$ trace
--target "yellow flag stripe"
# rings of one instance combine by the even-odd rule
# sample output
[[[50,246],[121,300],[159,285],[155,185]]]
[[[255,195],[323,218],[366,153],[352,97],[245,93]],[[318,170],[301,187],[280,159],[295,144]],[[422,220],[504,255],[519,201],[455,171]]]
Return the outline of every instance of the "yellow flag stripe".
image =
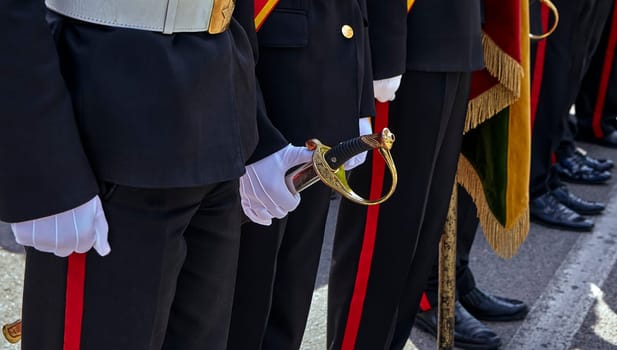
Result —
[[[529,5],[527,0],[521,2],[521,40],[521,64],[523,68],[523,78],[520,88],[520,98],[510,106],[508,149],[508,180],[506,196],[507,219],[506,217],[507,226],[513,225],[522,214],[526,212],[529,203],[527,190],[529,181],[530,149],[531,142],[530,109],[530,45],[528,36],[529,30]]]
[[[261,26],[267,17],[276,5],[277,4],[279,0],[267,0],[267,1],[263,7],[259,11],[255,17],[254,22],[255,20],[255,27],[258,31]]]

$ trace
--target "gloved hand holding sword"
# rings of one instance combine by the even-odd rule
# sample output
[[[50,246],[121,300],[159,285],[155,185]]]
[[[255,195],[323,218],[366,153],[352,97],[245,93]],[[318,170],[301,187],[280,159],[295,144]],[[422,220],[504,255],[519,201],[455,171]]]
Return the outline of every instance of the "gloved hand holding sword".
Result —
[[[263,198],[267,198],[272,195],[267,192],[269,186],[264,186],[261,178],[267,178],[269,171],[268,167],[259,167],[257,163],[251,170],[247,168],[247,172],[241,180],[240,190],[242,199],[242,206],[247,218],[258,223],[268,225],[272,217],[282,217],[295,208],[299,201],[298,193],[320,180],[347,199],[363,205],[373,205],[382,203],[392,195],[396,187],[397,179],[396,169],[393,160],[389,151],[394,143],[394,135],[385,127],[382,132],[364,135],[342,142],[331,148],[323,144],[317,139],[308,140],[306,144],[308,151],[312,152],[308,158],[306,153],[286,162],[292,169],[284,178],[289,194],[284,194],[293,199],[287,202],[287,208],[282,208],[278,213],[274,207],[279,204],[274,201],[264,205]],[[392,177],[391,189],[379,199],[365,199],[356,194],[348,185],[345,175],[345,162],[372,149],[377,149],[384,159]],[[3,333],[8,342],[15,343],[21,339],[21,320],[3,326]],[[311,161],[302,163],[294,169],[294,163],[298,159],[311,159]],[[96,249],[103,256],[110,251],[107,243],[104,249]],[[50,251],[57,255],[65,256],[71,253],[65,250],[61,252]],[[285,147],[278,156],[280,161],[285,159]],[[90,245],[95,246],[96,239]]]

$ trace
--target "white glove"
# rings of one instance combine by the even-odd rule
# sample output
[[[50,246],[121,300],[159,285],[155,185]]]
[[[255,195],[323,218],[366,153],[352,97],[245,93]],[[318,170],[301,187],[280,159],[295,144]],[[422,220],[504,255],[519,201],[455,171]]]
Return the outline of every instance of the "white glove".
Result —
[[[246,172],[240,179],[240,191],[242,208],[247,217],[256,223],[263,225],[270,225],[272,218],[282,218],[299,205],[300,195],[291,193],[287,187],[285,180],[285,173],[292,167],[311,161],[313,152],[304,147],[299,147],[289,144],[284,148],[256,162],[246,166]]]
[[[374,93],[375,98],[380,102],[385,102],[394,100],[396,96],[395,94],[399,87],[401,81],[402,75],[398,75],[390,78],[378,80],[373,81]]]
[[[84,253],[93,248],[103,257],[110,252],[110,246],[108,242],[108,226],[99,197],[96,196],[87,202],[73,209],[57,214],[41,218],[11,224],[11,228],[18,243],[26,246],[30,246],[40,251],[52,253],[64,258],[74,252]]]
[[[345,170],[350,170],[364,163],[366,159],[367,152],[363,152],[347,160],[343,165]],[[359,136],[371,134],[372,132],[371,117],[359,118]]]

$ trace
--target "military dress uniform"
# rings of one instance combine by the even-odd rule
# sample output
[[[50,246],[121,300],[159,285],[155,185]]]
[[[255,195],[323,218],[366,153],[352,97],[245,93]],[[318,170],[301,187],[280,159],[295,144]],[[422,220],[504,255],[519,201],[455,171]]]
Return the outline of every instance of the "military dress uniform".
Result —
[[[580,89],[582,80],[591,60],[591,56],[597,47],[611,4],[611,0],[589,0],[573,2],[555,0],[554,4],[559,12],[559,24],[554,32],[543,42],[537,42],[532,45],[531,57],[532,67],[532,137],[530,183],[530,211],[532,219],[569,229],[580,230],[591,230],[594,222],[577,214],[596,213],[601,212],[604,206],[599,203],[586,201],[569,193],[559,178],[556,168],[553,164],[553,156],[557,151],[557,160],[568,157],[574,153],[573,136],[568,123],[569,111]],[[605,182],[610,176],[609,172],[601,173],[582,165],[572,167],[573,175],[580,174],[579,182]],[[542,23],[540,3],[536,2],[530,5],[530,30],[535,33],[542,33]],[[539,50],[540,45],[545,45],[545,54]],[[559,194],[565,192],[566,196]]]
[[[87,254],[81,349],[131,350],[144,349],[226,349],[240,238],[240,209],[238,181],[251,154],[254,161],[283,147],[288,143],[257,110],[256,81],[254,75],[254,52],[244,28],[253,28],[253,3],[241,0],[229,28],[207,24],[210,2],[144,1],[94,1],[47,0],[48,12],[42,0],[1,0],[0,5],[0,104],[4,107],[0,117],[0,158],[6,167],[0,174],[0,219],[11,223],[51,215],[75,207],[99,193],[109,225],[110,255],[101,257],[92,251]],[[67,259],[27,248],[24,293],[22,350],[62,350],[63,340]],[[229,1],[217,18],[223,22],[230,19],[233,4]]]
[[[460,150],[472,71],[483,68],[481,40],[481,4],[479,0],[453,2],[442,0],[416,0],[407,18],[403,17],[398,21],[399,34],[393,37],[386,32],[371,31],[375,80],[403,74],[396,99],[389,103],[388,125],[398,138],[391,152],[397,167],[399,181],[394,195],[376,210],[343,201],[340,208],[336,231],[328,290],[328,349],[402,349],[409,335],[421,295],[437,252],[439,238],[443,230]],[[351,187],[366,194],[371,182],[370,166],[353,171],[349,179]],[[400,8],[394,8],[389,20],[399,18]],[[393,71],[391,67],[402,67],[401,71]],[[373,20],[369,9],[369,24]]]
[[[609,37],[617,24],[617,18],[611,14],[602,31],[601,38],[596,51],[589,61],[589,67],[582,82],[576,101],[577,137],[589,141],[595,142],[612,147],[617,147],[617,61],[614,56],[615,48],[609,45]],[[597,123],[597,127],[593,125]]]
[[[552,155],[557,149],[567,128],[567,117],[579,91],[584,74],[589,66],[591,55],[596,49],[603,26],[607,19],[611,1],[603,0],[587,0],[574,3],[567,1],[553,1],[559,12],[560,21],[554,33],[546,39],[546,52],[543,58],[544,66],[540,74],[532,64],[532,79],[541,84],[538,96],[531,96],[538,100],[533,119],[530,189],[530,197],[534,198],[556,187],[559,182],[552,164]],[[530,8],[530,24],[532,32],[537,33],[541,32],[540,3],[536,1]],[[537,42],[532,47],[532,63],[537,61]]]
[[[316,138],[326,145],[331,145],[359,135],[358,119],[375,115],[366,16],[366,4],[364,0],[281,0],[258,31],[259,55],[257,73],[269,118],[281,133],[294,144],[302,144],[309,138]],[[242,226],[240,259],[228,349],[299,349],[306,324],[316,277],[325,227],[331,190],[321,182],[301,192],[302,200],[297,209],[281,220],[273,220],[271,227],[249,223]]]

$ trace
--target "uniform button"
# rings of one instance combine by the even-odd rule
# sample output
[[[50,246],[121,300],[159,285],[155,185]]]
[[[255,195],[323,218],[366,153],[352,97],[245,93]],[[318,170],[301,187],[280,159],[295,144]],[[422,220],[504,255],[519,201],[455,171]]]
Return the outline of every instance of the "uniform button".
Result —
[[[342,26],[341,30],[342,34],[345,38],[350,39],[353,37],[354,33],[353,28],[350,26],[346,24]]]

